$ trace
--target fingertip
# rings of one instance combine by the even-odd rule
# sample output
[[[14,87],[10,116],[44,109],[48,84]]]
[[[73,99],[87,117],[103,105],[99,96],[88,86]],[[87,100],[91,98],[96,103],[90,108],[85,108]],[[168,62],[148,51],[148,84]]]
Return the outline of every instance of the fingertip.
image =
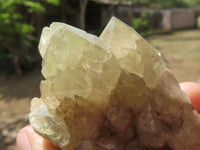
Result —
[[[32,148],[30,142],[30,141],[26,132],[23,131],[25,130],[21,130],[18,134],[16,140],[17,146],[19,150],[32,150]]]
[[[29,130],[33,130],[31,126],[32,125],[28,125],[24,127],[17,133],[20,134],[22,132],[27,132]]]
[[[184,83],[180,83],[180,86],[183,91],[188,94],[189,98],[190,96],[191,103],[196,110],[200,113],[200,84],[193,82],[182,82]]]
[[[21,129],[18,133],[16,140],[17,146],[19,150],[61,150],[55,146],[49,141],[45,139],[36,133],[33,128],[29,125],[30,126],[27,126]]]

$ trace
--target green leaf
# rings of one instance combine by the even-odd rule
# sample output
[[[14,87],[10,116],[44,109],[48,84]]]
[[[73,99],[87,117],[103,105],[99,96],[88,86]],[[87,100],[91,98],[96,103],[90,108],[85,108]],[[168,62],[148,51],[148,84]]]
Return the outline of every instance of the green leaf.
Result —
[[[4,25],[10,24],[11,21],[10,17],[11,17],[9,13],[1,13],[0,16],[0,24],[6,26]]]
[[[29,1],[25,1],[24,4],[25,6],[29,7],[28,11],[31,13],[35,12],[40,13],[45,12],[45,8],[38,2]]]
[[[34,31],[34,27],[32,25],[26,24],[22,24],[21,29],[22,34],[27,34]]]
[[[0,3],[0,5],[1,9],[5,9],[9,7],[14,6],[12,5],[16,2],[13,0],[1,0]]]
[[[34,27],[32,25],[19,22],[18,21],[15,25],[16,31],[19,35],[24,35],[29,34],[34,31]]]
[[[46,2],[53,5],[58,6],[60,2],[60,0],[43,0]]]
[[[10,17],[10,14],[8,13],[1,13],[0,16],[1,19],[6,19]]]
[[[12,17],[14,20],[21,19],[22,19],[22,15],[20,13],[16,13],[12,15]]]

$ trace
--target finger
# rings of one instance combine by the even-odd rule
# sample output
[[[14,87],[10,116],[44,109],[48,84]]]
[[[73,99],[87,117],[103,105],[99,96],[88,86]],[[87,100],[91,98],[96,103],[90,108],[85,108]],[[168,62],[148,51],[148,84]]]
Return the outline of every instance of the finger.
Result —
[[[36,133],[35,132],[31,126],[26,126],[28,127],[25,127],[19,131],[18,135],[16,140],[17,144],[19,150],[60,150],[59,148],[55,147],[52,143],[45,139],[40,136]]]
[[[180,83],[181,88],[184,92],[188,94],[189,98],[190,96],[191,103],[196,110],[200,113],[200,84],[193,82],[183,82],[185,83]]]

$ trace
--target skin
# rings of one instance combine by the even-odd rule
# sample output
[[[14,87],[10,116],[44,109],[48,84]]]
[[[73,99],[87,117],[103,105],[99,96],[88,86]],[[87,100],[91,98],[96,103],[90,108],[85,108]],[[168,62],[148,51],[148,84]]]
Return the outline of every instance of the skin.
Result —
[[[45,139],[40,136],[35,132],[34,132],[33,128],[29,125],[30,126],[27,126],[21,129],[18,134],[16,141],[18,149],[19,150],[62,150],[56,147],[49,141]]]
[[[53,145],[51,142],[43,138],[36,133],[34,132],[33,128],[29,125],[20,130],[17,137],[16,142],[17,142],[18,150],[61,150]],[[182,90],[186,93],[187,93],[191,100],[191,102],[195,109],[200,113],[200,84],[199,84],[192,82],[183,82],[185,83],[180,83],[180,86]]]
[[[200,112],[200,84],[192,82],[183,82],[185,83],[180,83],[181,89],[190,97],[191,103],[193,106],[198,112],[199,114]]]

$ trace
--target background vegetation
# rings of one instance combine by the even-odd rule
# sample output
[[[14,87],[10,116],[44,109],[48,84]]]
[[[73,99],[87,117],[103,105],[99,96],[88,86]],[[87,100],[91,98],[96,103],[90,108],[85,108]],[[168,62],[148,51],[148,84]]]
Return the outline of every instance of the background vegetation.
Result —
[[[85,28],[85,16],[88,0],[25,0],[1,0],[0,3],[0,65],[1,71],[5,74],[11,74],[20,75],[24,72],[33,69],[35,65],[39,62],[40,64],[40,58],[37,51],[37,47],[42,27],[54,21],[63,21],[82,28]],[[163,8],[186,7],[198,7],[200,4],[200,0],[131,0],[134,7],[142,6],[150,8]],[[144,35],[148,35],[157,30],[159,20],[163,18],[160,14],[155,12],[151,14],[144,12],[141,17],[133,20],[133,25],[135,29]],[[128,0],[118,0],[119,2],[123,2]]]
[[[164,30],[160,29],[160,24],[163,17],[161,12],[159,11],[152,11],[154,12],[148,11],[143,11],[141,15],[142,16],[138,18],[134,18],[132,23],[135,30],[141,34],[141,35],[146,36],[147,36],[158,33],[165,32]]]
[[[43,26],[49,26],[51,22],[55,21],[64,22],[80,28],[84,28],[88,31],[94,33],[100,33],[103,27],[99,27],[100,19],[97,10],[101,10],[101,7],[94,2],[96,0],[0,0],[0,111],[1,115],[0,120],[0,149],[5,150],[17,150],[16,143],[16,136],[20,129],[28,124],[28,116],[30,105],[30,100],[34,97],[40,97],[40,92],[39,87],[40,81],[44,78],[41,76],[40,69],[41,59],[38,53],[38,43]],[[200,30],[195,29],[191,29],[171,32],[170,34],[163,34],[157,35],[153,33],[159,33],[158,24],[162,16],[153,10],[152,13],[145,11],[137,18],[133,19],[132,23],[135,29],[144,35],[152,35],[145,38],[153,45],[153,46],[161,52],[163,57],[166,61],[167,67],[171,69],[179,82],[188,81],[200,82],[200,63],[199,59],[200,53]],[[198,8],[200,5],[200,0],[130,0],[134,8],[141,7],[149,10],[156,9],[183,7],[193,7]],[[120,3],[126,2],[128,0],[111,0],[109,1]],[[198,27],[200,28],[200,17],[197,22]],[[91,3],[95,3],[96,7],[91,7]]]
[[[39,1],[23,0],[1,0],[0,3],[0,44],[1,42],[0,49],[0,66],[3,71],[7,71],[7,73],[15,73],[19,76],[22,72],[22,70],[30,69],[36,61],[35,53],[36,53],[34,44],[38,43],[38,37],[35,24],[38,20],[37,16],[46,12],[46,6],[49,5],[59,6],[59,0],[43,0]]]

